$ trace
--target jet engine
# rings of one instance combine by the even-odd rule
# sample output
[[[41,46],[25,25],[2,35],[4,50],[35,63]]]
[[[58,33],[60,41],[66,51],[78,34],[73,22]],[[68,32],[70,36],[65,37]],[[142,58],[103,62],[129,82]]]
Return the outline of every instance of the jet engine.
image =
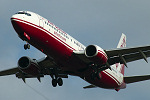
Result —
[[[99,65],[105,64],[107,62],[107,58],[108,59],[106,54],[103,49],[96,45],[90,45],[88,46],[87,46],[85,50],[85,54],[90,60]]]
[[[30,57],[23,56],[25,57],[21,57],[18,61],[18,68],[23,72],[30,75],[35,76],[39,75],[40,73],[40,69],[38,63],[37,64],[36,60],[28,58]]]

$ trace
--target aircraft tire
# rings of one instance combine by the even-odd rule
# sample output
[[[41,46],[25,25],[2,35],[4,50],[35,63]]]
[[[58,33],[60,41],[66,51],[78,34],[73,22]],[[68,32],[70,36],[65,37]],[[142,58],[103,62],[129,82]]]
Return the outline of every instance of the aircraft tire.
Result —
[[[52,81],[52,86],[55,87],[57,86],[57,81],[58,80],[54,79]]]
[[[58,78],[58,80],[57,81],[59,86],[62,86],[63,85],[63,81],[62,78]]]
[[[25,44],[24,47],[25,50],[30,49],[30,45],[29,44]]]
[[[27,45],[25,43],[24,48],[26,51],[27,49]]]

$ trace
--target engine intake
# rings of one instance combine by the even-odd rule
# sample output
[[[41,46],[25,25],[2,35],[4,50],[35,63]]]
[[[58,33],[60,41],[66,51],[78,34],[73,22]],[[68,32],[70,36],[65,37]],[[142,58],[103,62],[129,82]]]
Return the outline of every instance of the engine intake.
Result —
[[[92,56],[96,55],[97,51],[96,47],[94,45],[90,45],[86,48],[86,52],[85,53],[87,57],[94,57]]]
[[[87,46],[85,50],[85,54],[89,59],[97,64],[101,65],[106,63],[108,58],[107,57],[107,56],[103,49],[96,45],[90,45],[88,46]]]
[[[29,57],[23,56],[25,57],[21,57],[18,61],[18,68],[23,72],[30,75],[36,76],[40,74],[40,71],[38,63],[37,64],[36,60],[30,59]]]

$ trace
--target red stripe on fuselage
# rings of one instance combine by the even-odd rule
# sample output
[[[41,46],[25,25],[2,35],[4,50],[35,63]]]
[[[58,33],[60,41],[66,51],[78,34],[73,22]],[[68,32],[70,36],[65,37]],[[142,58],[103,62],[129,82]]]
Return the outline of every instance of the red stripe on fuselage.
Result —
[[[43,31],[46,31],[47,34],[51,35],[56,38],[57,38],[57,42],[59,40],[60,41],[66,45],[73,50],[76,50],[74,48],[70,46],[60,39],[48,31],[42,27],[35,24],[31,23],[27,21],[16,18],[12,18],[12,20],[17,21],[21,22],[19,21],[24,22],[26,23],[24,24],[28,23],[26,24],[30,24],[34,27]]]

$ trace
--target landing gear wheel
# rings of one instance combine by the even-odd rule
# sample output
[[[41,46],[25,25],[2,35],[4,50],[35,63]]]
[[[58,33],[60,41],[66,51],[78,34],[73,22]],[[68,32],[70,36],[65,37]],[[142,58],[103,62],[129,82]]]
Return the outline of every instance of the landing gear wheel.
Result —
[[[57,86],[57,81],[58,80],[54,79],[52,81],[52,86],[55,87]]]
[[[30,45],[29,44],[25,44],[24,47],[25,50],[30,49]]]
[[[58,78],[58,80],[57,81],[59,86],[62,86],[63,85],[63,81],[62,78]]]

